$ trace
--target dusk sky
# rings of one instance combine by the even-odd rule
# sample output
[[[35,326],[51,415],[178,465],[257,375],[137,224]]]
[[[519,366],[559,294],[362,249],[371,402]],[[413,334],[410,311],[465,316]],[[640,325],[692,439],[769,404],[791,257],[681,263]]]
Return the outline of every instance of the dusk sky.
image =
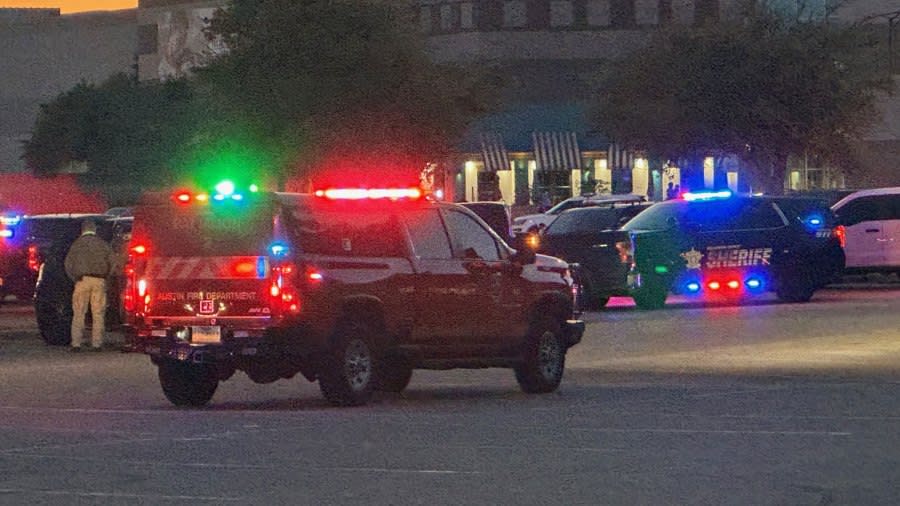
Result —
[[[133,8],[137,6],[138,0],[0,0],[0,7],[26,7],[37,8],[56,7],[60,8],[63,14],[86,11],[103,10],[111,10]]]

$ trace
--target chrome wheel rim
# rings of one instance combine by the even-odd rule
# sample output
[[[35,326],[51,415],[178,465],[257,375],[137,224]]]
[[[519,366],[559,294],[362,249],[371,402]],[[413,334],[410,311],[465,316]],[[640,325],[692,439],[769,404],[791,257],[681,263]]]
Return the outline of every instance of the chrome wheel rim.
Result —
[[[344,372],[350,387],[355,391],[364,390],[369,383],[372,372],[372,364],[371,357],[368,346],[361,340],[355,339],[348,344],[345,354],[344,367]]]
[[[540,338],[538,348],[538,363],[539,369],[544,378],[550,380],[554,380],[560,375],[562,352],[559,341],[554,333],[550,331],[545,331]]]

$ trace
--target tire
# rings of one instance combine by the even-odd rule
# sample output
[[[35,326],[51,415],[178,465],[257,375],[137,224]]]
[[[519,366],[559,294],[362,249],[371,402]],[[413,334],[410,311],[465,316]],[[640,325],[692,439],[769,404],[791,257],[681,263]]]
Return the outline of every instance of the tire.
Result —
[[[336,406],[358,406],[366,404],[371,398],[377,381],[375,355],[372,345],[372,332],[368,324],[358,322],[349,324],[337,331],[330,350],[326,352],[319,375],[319,386],[324,398]]]
[[[635,303],[638,308],[644,310],[654,310],[664,308],[668,290],[657,283],[649,283],[634,290],[632,294]]]
[[[159,364],[158,371],[161,386],[164,394],[169,401],[176,406],[183,407],[198,407],[206,405],[212,398],[218,386],[218,380],[214,370],[209,365],[189,363],[169,359],[165,359]]]
[[[408,359],[394,355],[387,355],[382,360],[379,366],[378,382],[377,389],[385,392],[400,393],[407,387],[410,382],[413,372],[413,368]]]
[[[43,339],[47,345],[56,346],[68,346],[71,342],[72,307],[67,304],[37,301],[35,304],[35,314],[40,333]]]
[[[532,324],[524,346],[522,362],[514,368],[516,378],[522,390],[527,393],[532,394],[550,393],[556,390],[561,382],[564,373],[566,349],[561,338],[561,332],[559,323],[549,318],[543,318]]]
[[[807,285],[801,285],[793,287],[779,287],[776,291],[776,295],[779,300],[783,302],[794,303],[802,303],[809,302],[815,291],[814,287]]]

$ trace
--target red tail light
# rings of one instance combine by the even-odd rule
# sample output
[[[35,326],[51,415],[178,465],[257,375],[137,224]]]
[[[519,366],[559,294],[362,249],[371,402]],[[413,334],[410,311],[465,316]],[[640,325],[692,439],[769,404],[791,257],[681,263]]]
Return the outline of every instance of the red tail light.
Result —
[[[124,308],[127,313],[131,314],[135,312],[136,306],[136,302],[135,291],[136,287],[135,276],[135,268],[130,262],[125,268],[125,283],[124,290],[122,295]]]
[[[629,241],[620,241],[615,244],[621,263],[628,265],[631,265],[633,262],[633,252],[632,243],[629,239]]]
[[[837,225],[832,231],[832,237],[838,239],[839,243],[842,248],[846,248],[846,228],[842,225]]]
[[[32,270],[36,272],[40,269],[40,259],[38,253],[38,249],[36,245],[30,245],[27,250],[28,256],[27,261],[28,267]]]
[[[296,284],[296,266],[288,261],[274,266],[272,270],[271,283],[269,290],[269,294],[275,315],[296,314],[300,312],[300,302],[299,295]]]

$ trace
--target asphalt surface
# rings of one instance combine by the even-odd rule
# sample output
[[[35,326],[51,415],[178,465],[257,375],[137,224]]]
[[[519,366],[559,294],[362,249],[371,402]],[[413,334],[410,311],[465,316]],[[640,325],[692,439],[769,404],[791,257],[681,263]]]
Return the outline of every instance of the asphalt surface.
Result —
[[[742,306],[673,299],[664,311],[640,312],[623,299],[614,299],[608,311],[587,313],[588,329],[584,342],[569,352],[565,381],[557,393],[533,397],[520,392],[510,370],[415,372],[411,386],[403,395],[379,395],[369,407],[333,409],[321,399],[316,385],[299,378],[258,386],[241,374],[222,384],[208,409],[184,410],[171,407],[160,392],[155,370],[146,357],[115,352],[73,354],[41,344],[28,306],[0,306],[0,504],[612,504],[895,505],[900,497],[900,290],[823,290],[810,304],[776,304],[770,298]]]

